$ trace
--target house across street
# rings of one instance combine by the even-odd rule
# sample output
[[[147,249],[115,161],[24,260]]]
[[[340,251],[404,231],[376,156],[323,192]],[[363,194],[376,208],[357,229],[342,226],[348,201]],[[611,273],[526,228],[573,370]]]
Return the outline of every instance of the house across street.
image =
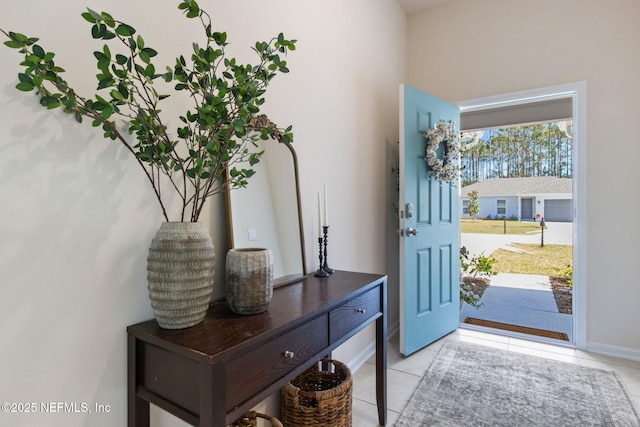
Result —
[[[461,188],[461,213],[463,218],[470,218],[468,210],[470,202],[468,194],[472,191],[477,191],[479,195],[478,201],[480,210],[476,218],[485,218],[489,217],[493,219],[505,217],[509,219],[534,220],[537,214],[549,222],[571,222],[573,217],[572,200],[573,191],[571,178],[544,177],[524,177],[522,178],[503,178],[481,181]]]

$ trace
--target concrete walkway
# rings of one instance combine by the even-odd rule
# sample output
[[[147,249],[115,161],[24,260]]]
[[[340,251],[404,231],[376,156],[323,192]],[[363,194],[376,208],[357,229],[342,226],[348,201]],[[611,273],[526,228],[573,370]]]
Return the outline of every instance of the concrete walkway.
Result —
[[[491,277],[491,284],[485,291],[480,301],[483,306],[476,308],[465,303],[461,310],[460,322],[463,322],[466,317],[470,317],[504,323],[540,329],[566,333],[572,343],[572,315],[559,313],[555,301],[548,276],[504,273],[500,273]]]
[[[461,323],[467,317],[472,317],[480,319],[566,333],[572,343],[573,315],[559,313],[555,301],[548,276],[500,273],[490,278],[491,284],[484,293],[481,300],[482,306],[477,308],[464,304],[461,310]],[[539,244],[541,239],[540,232],[527,235],[470,234],[466,233],[461,234],[461,246],[466,247],[471,256],[483,254],[487,256],[499,248],[513,250],[512,243]],[[544,244],[553,244],[572,245],[573,223],[547,223],[547,228],[544,233]]]

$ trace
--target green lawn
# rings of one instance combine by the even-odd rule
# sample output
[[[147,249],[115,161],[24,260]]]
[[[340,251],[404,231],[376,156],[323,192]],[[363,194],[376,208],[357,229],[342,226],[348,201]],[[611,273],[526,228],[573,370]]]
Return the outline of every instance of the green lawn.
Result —
[[[535,232],[539,232],[541,228],[538,222],[524,222],[509,220],[493,220],[475,219],[477,220],[463,218],[465,219],[461,219],[461,233],[499,234],[505,234],[505,225],[506,227],[506,234],[529,234]]]
[[[536,274],[550,276],[563,277],[566,265],[572,265],[572,245],[546,245],[543,247],[537,244],[513,244],[509,245],[523,252],[516,252],[500,248],[490,255],[498,261],[493,266],[493,270],[497,272],[527,274]]]

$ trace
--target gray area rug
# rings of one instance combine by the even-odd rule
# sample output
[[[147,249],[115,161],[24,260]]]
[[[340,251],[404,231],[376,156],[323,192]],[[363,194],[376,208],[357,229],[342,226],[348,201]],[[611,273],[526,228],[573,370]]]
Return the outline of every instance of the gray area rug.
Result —
[[[417,387],[396,423],[395,427],[438,426],[506,426],[510,427],[557,426],[640,426],[640,420],[628,396],[614,372],[588,368],[577,365],[461,342],[447,341]]]

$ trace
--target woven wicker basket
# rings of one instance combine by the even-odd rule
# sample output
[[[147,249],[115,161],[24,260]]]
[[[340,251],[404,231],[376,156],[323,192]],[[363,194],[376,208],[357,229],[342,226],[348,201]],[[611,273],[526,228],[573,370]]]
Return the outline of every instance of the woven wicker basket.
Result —
[[[272,427],[283,427],[282,423],[276,418],[266,415],[261,414],[254,411],[250,411],[237,420],[232,424],[228,427],[257,427],[257,418],[261,418],[266,420],[270,422]]]
[[[333,365],[334,370],[321,370],[319,364],[314,365],[283,387],[281,391],[282,399],[282,411],[281,416],[284,426],[289,427],[307,426],[322,427],[352,427],[352,379],[350,371],[347,366],[337,360],[324,359],[320,362],[329,366]]]

